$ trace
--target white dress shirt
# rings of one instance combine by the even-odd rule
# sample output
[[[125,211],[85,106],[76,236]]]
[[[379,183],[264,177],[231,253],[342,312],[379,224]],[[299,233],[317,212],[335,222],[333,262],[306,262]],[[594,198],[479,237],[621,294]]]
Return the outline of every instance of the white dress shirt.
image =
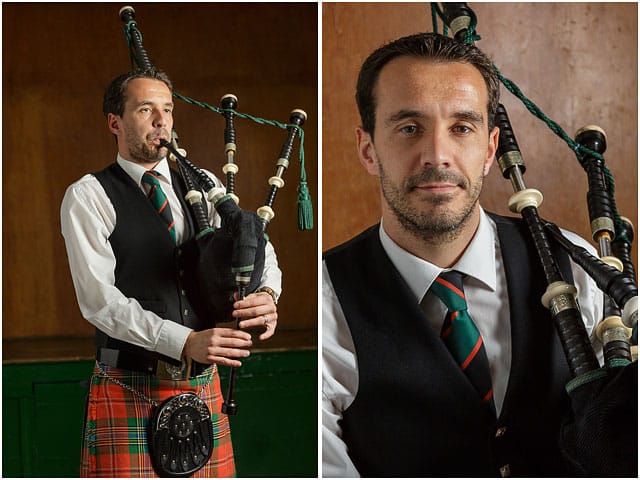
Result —
[[[67,188],[61,207],[61,227],[65,242],[72,277],[81,313],[86,320],[110,336],[159,353],[175,359],[180,359],[185,342],[192,329],[170,320],[162,318],[150,311],[143,309],[137,300],[125,296],[115,286],[115,272],[116,260],[109,239],[116,226],[116,211],[95,175],[87,174]],[[160,180],[168,200],[175,223],[177,244],[182,244],[185,236],[185,216],[172,185],[168,161],[164,159],[153,169],[161,175]],[[270,286],[279,296],[281,289],[281,272],[277,265],[277,259],[272,245],[267,243],[265,254],[265,267],[261,284]],[[126,160],[118,155],[117,162],[144,192],[148,187],[140,181],[146,169],[140,165]],[[214,226],[220,226],[220,219],[212,204],[208,203],[209,218]],[[222,187],[221,183],[211,172],[206,172],[213,180],[216,185]]]
[[[451,269],[465,273],[464,288],[470,313],[483,338],[490,366],[496,408],[499,415],[503,404],[509,376],[511,355],[510,313],[506,280],[500,246],[495,223],[482,210],[479,227],[463,255]],[[333,287],[326,266],[323,262],[323,285],[322,310],[323,314],[322,417],[323,471],[324,477],[358,477],[359,474],[348,455],[346,446],[342,440],[340,421],[343,413],[354,400],[358,387],[358,373],[355,349],[349,328]],[[382,224],[379,233],[383,248],[413,293],[416,303],[420,303],[434,330],[439,333],[446,313],[446,306],[428,289],[443,269],[411,254],[396,244],[386,233]],[[601,319],[603,310],[603,296],[593,281],[581,269],[572,263],[572,269],[579,302],[587,330],[591,336],[596,324]],[[580,237],[567,231],[562,231],[569,239],[595,254],[595,249]]]

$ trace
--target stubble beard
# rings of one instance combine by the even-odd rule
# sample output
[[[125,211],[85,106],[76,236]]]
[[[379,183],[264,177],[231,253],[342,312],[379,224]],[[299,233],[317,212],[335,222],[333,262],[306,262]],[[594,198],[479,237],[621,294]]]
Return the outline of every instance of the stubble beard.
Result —
[[[161,160],[166,154],[165,148],[148,142],[152,135],[148,135],[142,140],[139,138],[134,131],[129,130],[126,135],[126,140],[129,147],[129,152],[133,160],[140,163],[152,163]]]
[[[454,171],[429,168],[416,175],[410,177],[401,185],[394,184],[389,178],[379,160],[378,162],[382,192],[387,204],[403,228],[413,235],[429,243],[452,241],[459,237],[470,220],[479,198],[485,176],[481,173],[475,180],[470,182],[466,177]],[[419,182],[435,181],[453,183],[462,187],[465,200],[461,208],[457,210],[446,208],[446,204],[454,199],[454,194],[433,194],[426,200],[420,200],[424,205],[431,207],[426,211],[415,207],[411,202],[410,196]]]

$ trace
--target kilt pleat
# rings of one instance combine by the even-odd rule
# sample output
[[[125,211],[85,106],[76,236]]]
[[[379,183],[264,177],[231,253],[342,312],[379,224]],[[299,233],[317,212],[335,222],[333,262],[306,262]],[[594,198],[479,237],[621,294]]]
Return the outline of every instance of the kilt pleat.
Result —
[[[148,425],[153,407],[150,403],[105,377],[96,364],[93,374],[86,407],[80,473],[80,477],[158,477],[152,466],[148,448]],[[218,373],[216,368],[209,384],[209,370],[195,378],[181,381],[161,380],[153,376],[102,365],[103,369],[108,375],[159,403],[172,396],[189,392],[198,393],[204,384],[200,397],[208,406],[212,414],[214,448],[211,458],[203,468],[193,474],[193,478],[226,478],[235,476],[235,465],[228,416],[220,413],[223,401]]]

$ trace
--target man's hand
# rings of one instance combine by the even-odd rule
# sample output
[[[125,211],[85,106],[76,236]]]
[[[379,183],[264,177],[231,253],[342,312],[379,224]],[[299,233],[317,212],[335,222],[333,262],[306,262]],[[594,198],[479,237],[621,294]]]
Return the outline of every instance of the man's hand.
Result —
[[[248,348],[252,345],[251,336],[249,333],[233,328],[214,328],[197,332],[193,331],[188,336],[182,353],[198,362],[209,365],[214,363],[227,366],[240,367],[242,363],[238,360],[234,360],[234,358],[244,358],[250,355]]]
[[[193,331],[188,336],[183,350],[183,354],[202,364],[217,364],[235,367],[241,367],[241,362],[235,358],[247,358],[250,354],[248,348],[252,346],[251,334],[240,329],[261,327],[266,330],[257,338],[261,340],[266,340],[274,334],[277,324],[277,309],[272,297],[266,291],[247,295],[244,300],[234,302],[233,317],[239,320],[239,329],[229,328],[214,328],[197,332]]]
[[[243,299],[234,303],[233,317],[240,320],[238,327],[242,329],[254,327],[261,327],[266,330],[258,336],[259,340],[265,340],[271,337],[275,332],[278,317],[277,308],[270,294],[263,292],[259,292],[248,295]]]

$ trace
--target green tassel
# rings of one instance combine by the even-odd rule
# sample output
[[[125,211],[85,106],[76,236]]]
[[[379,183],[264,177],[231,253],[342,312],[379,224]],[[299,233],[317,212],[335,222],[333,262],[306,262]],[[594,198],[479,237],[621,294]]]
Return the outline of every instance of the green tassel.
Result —
[[[313,207],[306,181],[301,181],[298,187],[298,227],[301,231],[313,229],[314,224],[313,219]]]

